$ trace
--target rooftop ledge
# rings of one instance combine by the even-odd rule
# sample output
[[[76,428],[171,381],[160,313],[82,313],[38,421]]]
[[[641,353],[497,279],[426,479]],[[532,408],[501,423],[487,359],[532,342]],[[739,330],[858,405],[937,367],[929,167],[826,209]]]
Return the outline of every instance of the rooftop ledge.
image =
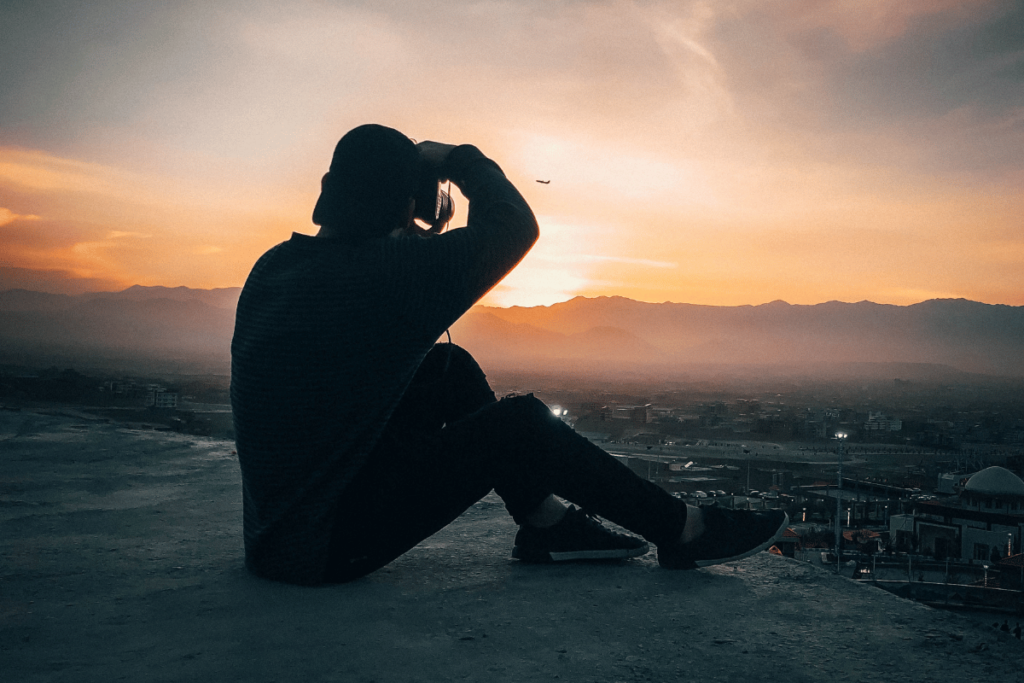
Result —
[[[120,427],[75,414],[0,411],[0,648],[5,680],[16,681],[377,681],[744,681],[903,681],[1020,680],[1022,642],[991,627],[997,617],[976,617],[934,610],[795,560],[765,554],[737,563],[689,573],[659,569],[654,554],[619,564],[525,565],[508,558],[514,527],[496,497],[488,497],[447,528],[383,570],[352,584],[311,590],[251,578],[242,567],[240,478],[230,442]]]

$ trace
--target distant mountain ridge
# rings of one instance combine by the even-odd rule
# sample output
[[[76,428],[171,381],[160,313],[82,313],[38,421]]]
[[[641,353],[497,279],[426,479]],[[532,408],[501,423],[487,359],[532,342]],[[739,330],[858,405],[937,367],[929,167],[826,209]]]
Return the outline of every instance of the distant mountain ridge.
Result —
[[[39,365],[142,367],[164,371],[224,374],[229,370],[229,347],[240,288],[205,290],[200,289],[134,286],[119,292],[89,293],[71,296],[18,289],[0,292],[0,358],[3,362]]]
[[[844,367],[847,371],[891,373],[903,378],[971,373],[1024,378],[1024,307],[986,304],[964,300],[932,300],[908,306],[831,302],[814,305],[793,305],[778,301],[762,305],[733,307],[639,302],[621,297],[577,298],[551,306],[501,308],[476,306],[452,327],[453,341],[468,348],[487,368],[579,372],[610,370],[670,373],[685,368],[720,366],[765,367],[793,373],[822,374]],[[122,291],[67,296],[22,290],[0,291],[0,360],[14,363],[42,356],[80,364],[89,358],[140,360],[226,369],[239,287],[210,290],[135,286]]]
[[[600,328],[606,337],[617,329],[622,343],[601,348],[606,360],[633,366],[650,368],[689,365],[736,364],[766,366],[818,366],[831,363],[906,363],[949,366],[959,371],[1004,376],[1024,376],[1024,307],[986,304],[964,300],[932,300],[908,306],[833,302],[814,305],[792,305],[779,301],[757,306],[728,307],[670,303],[644,303],[620,297],[577,298],[548,307],[475,308],[454,326],[482,356],[495,358],[531,355],[534,360],[590,358],[583,348],[595,343],[591,336]],[[553,348],[541,351],[517,340],[537,336],[537,331],[563,336],[547,339]],[[484,315],[490,315],[505,325],[503,335]],[[582,348],[572,348],[582,340]]]
[[[22,289],[13,289],[0,292],[0,311],[21,310],[67,310],[81,303],[98,299],[120,301],[146,301],[156,299],[164,299],[176,301],[198,301],[213,307],[234,310],[242,288],[194,289],[182,286],[174,287],[135,285],[124,290],[113,292],[95,292],[76,295],[55,294]]]

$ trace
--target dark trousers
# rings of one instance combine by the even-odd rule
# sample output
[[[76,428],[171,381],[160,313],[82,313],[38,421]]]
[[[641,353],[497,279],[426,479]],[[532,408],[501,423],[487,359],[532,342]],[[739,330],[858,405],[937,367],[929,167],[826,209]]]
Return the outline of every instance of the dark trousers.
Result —
[[[630,469],[563,423],[539,400],[530,395],[496,400],[481,369],[467,351],[450,344],[437,344],[426,357],[367,462],[345,490],[337,508],[327,576],[329,582],[350,581],[382,567],[450,523],[493,489],[503,500],[514,520],[520,524],[552,493],[589,511],[635,532],[655,544],[679,537],[686,522],[686,506],[656,485],[635,475]]]

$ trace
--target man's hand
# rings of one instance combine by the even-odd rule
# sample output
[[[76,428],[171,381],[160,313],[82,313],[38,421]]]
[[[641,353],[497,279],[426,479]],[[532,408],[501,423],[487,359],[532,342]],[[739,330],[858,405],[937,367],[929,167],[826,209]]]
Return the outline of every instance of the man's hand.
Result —
[[[438,179],[442,181],[447,180],[447,177],[442,177],[445,162],[449,153],[457,146],[454,145],[429,141],[423,141],[416,145],[423,160],[426,163],[437,173]]]

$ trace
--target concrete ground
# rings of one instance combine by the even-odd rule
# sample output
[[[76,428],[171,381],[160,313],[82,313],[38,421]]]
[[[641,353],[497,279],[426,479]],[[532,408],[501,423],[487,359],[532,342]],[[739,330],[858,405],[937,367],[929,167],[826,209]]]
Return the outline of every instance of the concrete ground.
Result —
[[[1022,681],[1022,642],[991,628],[992,619],[936,611],[794,560],[763,554],[739,563],[693,572],[670,572],[658,568],[654,554],[624,563],[529,567],[508,558],[514,528],[496,497],[488,497],[443,531],[385,569],[349,585],[313,589],[274,584],[248,576],[242,566],[240,483],[231,442],[145,430],[131,430],[64,409],[52,413],[0,410],[0,677],[5,681],[244,681],[248,682],[573,681],[608,683],[619,681]]]

